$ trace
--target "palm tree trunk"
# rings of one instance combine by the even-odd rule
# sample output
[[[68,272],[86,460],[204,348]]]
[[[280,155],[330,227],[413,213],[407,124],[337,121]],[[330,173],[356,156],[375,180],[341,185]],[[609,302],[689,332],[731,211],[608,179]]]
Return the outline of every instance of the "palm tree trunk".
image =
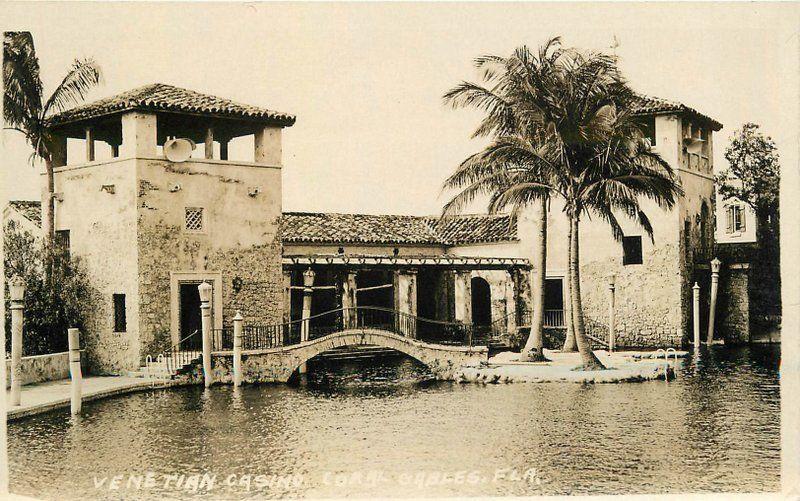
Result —
[[[577,216],[570,216],[570,221],[572,237],[570,244],[570,249],[569,266],[571,286],[571,307],[573,319],[575,341],[582,360],[582,368],[585,370],[596,370],[605,368],[593,352],[586,337],[583,316],[580,287],[579,264],[579,221]]]
[[[543,352],[544,304],[545,294],[546,266],[547,234],[547,199],[541,198],[538,204],[537,237],[535,242],[533,256],[534,276],[531,282],[532,306],[532,318],[530,332],[526,343],[522,351],[520,359],[526,361],[546,361]]]
[[[52,162],[46,158],[45,163],[47,182],[47,191],[43,205],[42,223],[43,225],[43,234],[45,249],[49,252],[52,248],[55,234],[54,225],[54,170]]]
[[[571,290],[572,292],[571,281],[571,272],[568,268],[566,280],[564,300],[563,301],[564,321],[566,329],[566,335],[565,342],[562,348],[561,352],[575,352],[578,350],[574,334],[574,327],[572,311]],[[570,223],[568,230],[568,262],[571,262],[572,250],[572,226]]]

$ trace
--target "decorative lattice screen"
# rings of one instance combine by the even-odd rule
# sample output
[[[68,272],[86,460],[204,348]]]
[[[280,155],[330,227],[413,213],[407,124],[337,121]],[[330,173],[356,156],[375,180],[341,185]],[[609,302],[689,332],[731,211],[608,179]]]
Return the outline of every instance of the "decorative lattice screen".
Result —
[[[203,208],[187,207],[185,210],[185,229],[189,231],[203,231]]]

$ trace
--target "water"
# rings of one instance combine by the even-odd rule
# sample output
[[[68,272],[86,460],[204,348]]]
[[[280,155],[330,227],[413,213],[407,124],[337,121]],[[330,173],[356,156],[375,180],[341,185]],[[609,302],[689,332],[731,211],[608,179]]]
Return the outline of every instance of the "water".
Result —
[[[780,461],[778,347],[716,348],[703,357],[699,366],[687,360],[675,380],[611,385],[545,384],[470,385],[425,381],[425,368],[408,359],[382,360],[379,367],[353,361],[316,369],[308,380],[295,387],[276,385],[248,386],[236,392],[230,387],[168,389],[85,404],[83,417],[72,419],[64,410],[9,424],[9,452],[12,492],[54,499],[104,498],[113,499],[183,498],[370,497],[514,495],[603,493],[762,492],[779,490]],[[122,475],[118,491],[95,486],[104,476]],[[202,487],[185,478],[181,483],[169,474],[208,474]],[[151,473],[154,486],[135,476]]]

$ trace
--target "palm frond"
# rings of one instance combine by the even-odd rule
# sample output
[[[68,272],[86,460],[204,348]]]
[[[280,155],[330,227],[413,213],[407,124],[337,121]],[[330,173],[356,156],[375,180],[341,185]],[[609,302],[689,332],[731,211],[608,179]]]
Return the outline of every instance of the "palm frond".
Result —
[[[71,68],[51,95],[47,101],[43,109],[43,115],[47,116],[51,113],[58,113],[81,102],[92,88],[98,85],[102,80],[102,74],[99,65],[91,58],[85,59],[76,59]]]

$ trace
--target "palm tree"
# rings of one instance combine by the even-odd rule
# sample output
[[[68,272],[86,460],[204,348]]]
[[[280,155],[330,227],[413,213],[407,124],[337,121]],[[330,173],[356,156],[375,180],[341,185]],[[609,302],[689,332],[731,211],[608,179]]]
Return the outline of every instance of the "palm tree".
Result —
[[[33,38],[30,32],[4,32],[3,70],[4,96],[3,116],[8,128],[22,133],[33,148],[31,159],[32,164],[38,159],[44,161],[47,177],[48,194],[43,204],[43,234],[46,248],[51,249],[54,236],[54,187],[53,156],[55,145],[48,123],[48,117],[80,103],[85,97],[89,90],[101,82],[101,72],[99,66],[91,59],[77,59],[47,100],[43,100],[43,87],[40,77],[39,63],[34,46]]]
[[[494,79],[500,73],[512,75],[489,89],[465,83],[450,92],[459,104],[476,104],[498,118],[483,121],[478,131],[493,130],[497,139],[475,161],[470,156],[445,185],[466,187],[454,200],[459,207],[479,193],[491,193],[490,211],[509,206],[515,207],[535,199],[556,195],[563,199],[565,213],[569,221],[568,242],[569,267],[568,274],[570,310],[565,317],[572,330],[584,369],[604,368],[587,342],[582,308],[579,265],[580,246],[579,233],[581,217],[595,216],[607,222],[615,239],[621,240],[623,233],[617,217],[621,215],[636,221],[652,239],[652,226],[639,204],[641,198],[652,200],[663,209],[671,209],[681,192],[671,166],[650,149],[632,109],[637,98],[618,71],[615,59],[603,54],[561,48],[557,38],[546,42],[535,58],[526,47],[521,47],[509,58],[485,57],[478,60],[480,67],[492,63],[507,67],[505,72],[487,68],[483,76]],[[526,131],[524,135],[508,133],[514,130],[506,123],[517,123],[517,129]],[[472,179],[464,175],[475,162]],[[460,178],[471,179],[469,185]]]
[[[544,135],[538,124],[529,120],[527,114],[531,106],[526,101],[530,93],[526,83],[532,80],[547,78],[561,51],[558,39],[553,39],[539,49],[537,56],[523,48],[510,58],[484,56],[476,59],[476,66],[484,70],[485,86],[465,82],[446,93],[444,99],[455,107],[471,106],[485,111],[486,115],[472,137],[491,136],[496,140],[482,151],[467,158],[444,183],[444,188],[460,190],[444,207],[443,216],[459,211],[480,195],[490,196],[489,213],[495,213],[511,208],[513,220],[524,207],[534,205],[536,212],[536,238],[533,251],[534,278],[531,282],[532,309],[530,333],[521,352],[523,360],[534,361],[546,360],[543,353],[544,299],[545,290],[548,204],[551,189],[538,181],[549,177],[548,171],[556,166],[545,158],[547,145],[542,143]],[[514,187],[518,188],[513,199],[502,199],[501,195]],[[516,148],[525,151],[527,155],[507,155]]]

